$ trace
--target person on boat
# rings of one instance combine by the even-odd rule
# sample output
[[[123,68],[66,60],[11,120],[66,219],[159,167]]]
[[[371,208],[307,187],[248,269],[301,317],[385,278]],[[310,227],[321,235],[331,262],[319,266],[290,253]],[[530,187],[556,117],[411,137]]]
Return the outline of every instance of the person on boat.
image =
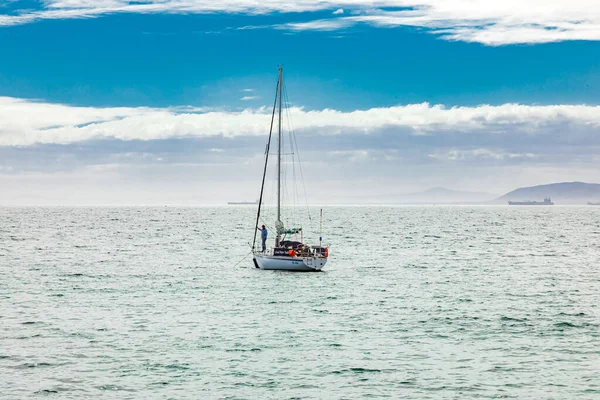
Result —
[[[262,244],[262,251],[265,252],[266,250],[266,244],[268,232],[265,226],[266,225],[262,225],[262,228],[256,228],[261,232]]]

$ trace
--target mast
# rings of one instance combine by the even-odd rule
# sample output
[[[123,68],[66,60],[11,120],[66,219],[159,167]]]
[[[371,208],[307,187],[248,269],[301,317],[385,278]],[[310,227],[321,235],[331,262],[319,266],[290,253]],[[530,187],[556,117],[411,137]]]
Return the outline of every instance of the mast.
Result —
[[[258,207],[256,221],[256,228],[258,228],[259,223],[265,183],[265,180],[267,172],[267,168],[270,150],[272,134],[275,116],[276,107],[277,103],[277,97],[279,90],[280,81],[278,80],[276,88],[275,98],[274,102],[268,140],[265,152],[265,161],[262,180],[260,195],[258,202]],[[252,247],[253,252],[255,250],[255,246],[257,233],[257,229],[254,228],[254,235]]]
[[[319,245],[321,248],[322,244],[322,238],[323,220],[323,209],[321,209],[320,212],[320,230]]]
[[[283,73],[281,65],[279,68],[279,106],[278,111],[279,115],[278,132],[278,161],[277,165],[278,173],[277,205],[277,220],[276,227],[277,231],[276,242],[276,246],[279,246],[280,238],[280,231],[282,223],[281,220],[281,158],[282,136],[282,99]]]

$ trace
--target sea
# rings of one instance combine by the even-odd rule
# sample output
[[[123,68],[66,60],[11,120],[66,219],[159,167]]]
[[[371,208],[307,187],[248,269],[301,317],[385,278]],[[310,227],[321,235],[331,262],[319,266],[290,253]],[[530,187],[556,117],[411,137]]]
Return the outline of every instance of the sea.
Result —
[[[323,273],[295,273],[257,270],[248,256],[255,226],[254,207],[22,207],[0,208],[0,399],[354,399],[371,398],[412,399],[600,399],[600,208],[581,206],[525,207],[493,206],[345,206],[324,208],[323,240],[330,245],[329,260]],[[318,220],[318,209],[312,209],[313,221]]]

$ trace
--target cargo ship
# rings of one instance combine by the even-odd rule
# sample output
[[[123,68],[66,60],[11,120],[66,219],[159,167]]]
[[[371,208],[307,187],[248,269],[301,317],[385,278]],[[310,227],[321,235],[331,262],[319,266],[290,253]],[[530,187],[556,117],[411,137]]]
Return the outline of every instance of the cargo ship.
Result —
[[[256,205],[258,204],[258,200],[257,200],[253,202],[242,201],[240,202],[229,202],[226,204],[231,205]]]
[[[547,198],[545,198],[543,202],[533,201],[509,201],[508,204],[511,205],[554,205],[554,204],[548,196]]]
[[[600,206],[600,202],[588,202],[587,204],[589,205],[596,206]]]

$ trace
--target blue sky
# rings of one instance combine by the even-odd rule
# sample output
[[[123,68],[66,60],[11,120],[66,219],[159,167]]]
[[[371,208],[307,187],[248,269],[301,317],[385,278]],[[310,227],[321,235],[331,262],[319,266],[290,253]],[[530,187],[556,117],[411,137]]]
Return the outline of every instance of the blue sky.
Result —
[[[600,147],[600,94],[600,9],[588,0],[531,2],[518,8],[513,0],[492,8],[484,1],[309,1],[270,0],[257,5],[246,0],[228,0],[217,3],[201,0],[128,2],[123,0],[15,1],[0,4],[0,99],[0,179],[10,196],[22,202],[60,203],[73,187],[84,187],[89,196],[74,196],[72,202],[141,202],[149,197],[155,202],[218,203],[232,197],[253,198],[256,185],[252,179],[242,178],[235,172],[244,166],[257,170],[268,127],[268,111],[261,107],[271,105],[278,64],[283,64],[296,127],[309,172],[317,174],[327,169],[329,182],[314,186],[319,201],[347,199],[370,202],[377,198],[440,186],[502,194],[516,186],[564,180],[592,180],[599,175],[597,151]],[[347,187],[348,174],[363,179],[375,198],[356,197]],[[104,189],[107,181],[130,188],[128,198]],[[380,181],[393,183],[393,189],[381,187]],[[163,198],[166,187],[177,196]],[[327,150],[313,143],[327,143]]]
[[[83,105],[105,106],[134,105],[162,106],[188,104],[202,106],[240,106],[236,90],[251,86],[270,96],[274,70],[278,64],[285,64],[289,88],[297,102],[311,108],[355,109],[428,101],[434,103],[466,105],[517,102],[545,104],[568,103],[597,103],[600,84],[600,42],[565,42],[540,45],[515,45],[496,47],[460,42],[450,42],[410,27],[387,29],[359,26],[333,32],[293,32],[265,28],[241,30],[228,29],[252,24],[265,25],[279,24],[289,19],[300,20],[323,17],[323,13],[307,16],[181,15],[153,15],[119,14],[90,19],[44,21],[0,29],[0,39],[3,49],[0,89],[4,95]]]

